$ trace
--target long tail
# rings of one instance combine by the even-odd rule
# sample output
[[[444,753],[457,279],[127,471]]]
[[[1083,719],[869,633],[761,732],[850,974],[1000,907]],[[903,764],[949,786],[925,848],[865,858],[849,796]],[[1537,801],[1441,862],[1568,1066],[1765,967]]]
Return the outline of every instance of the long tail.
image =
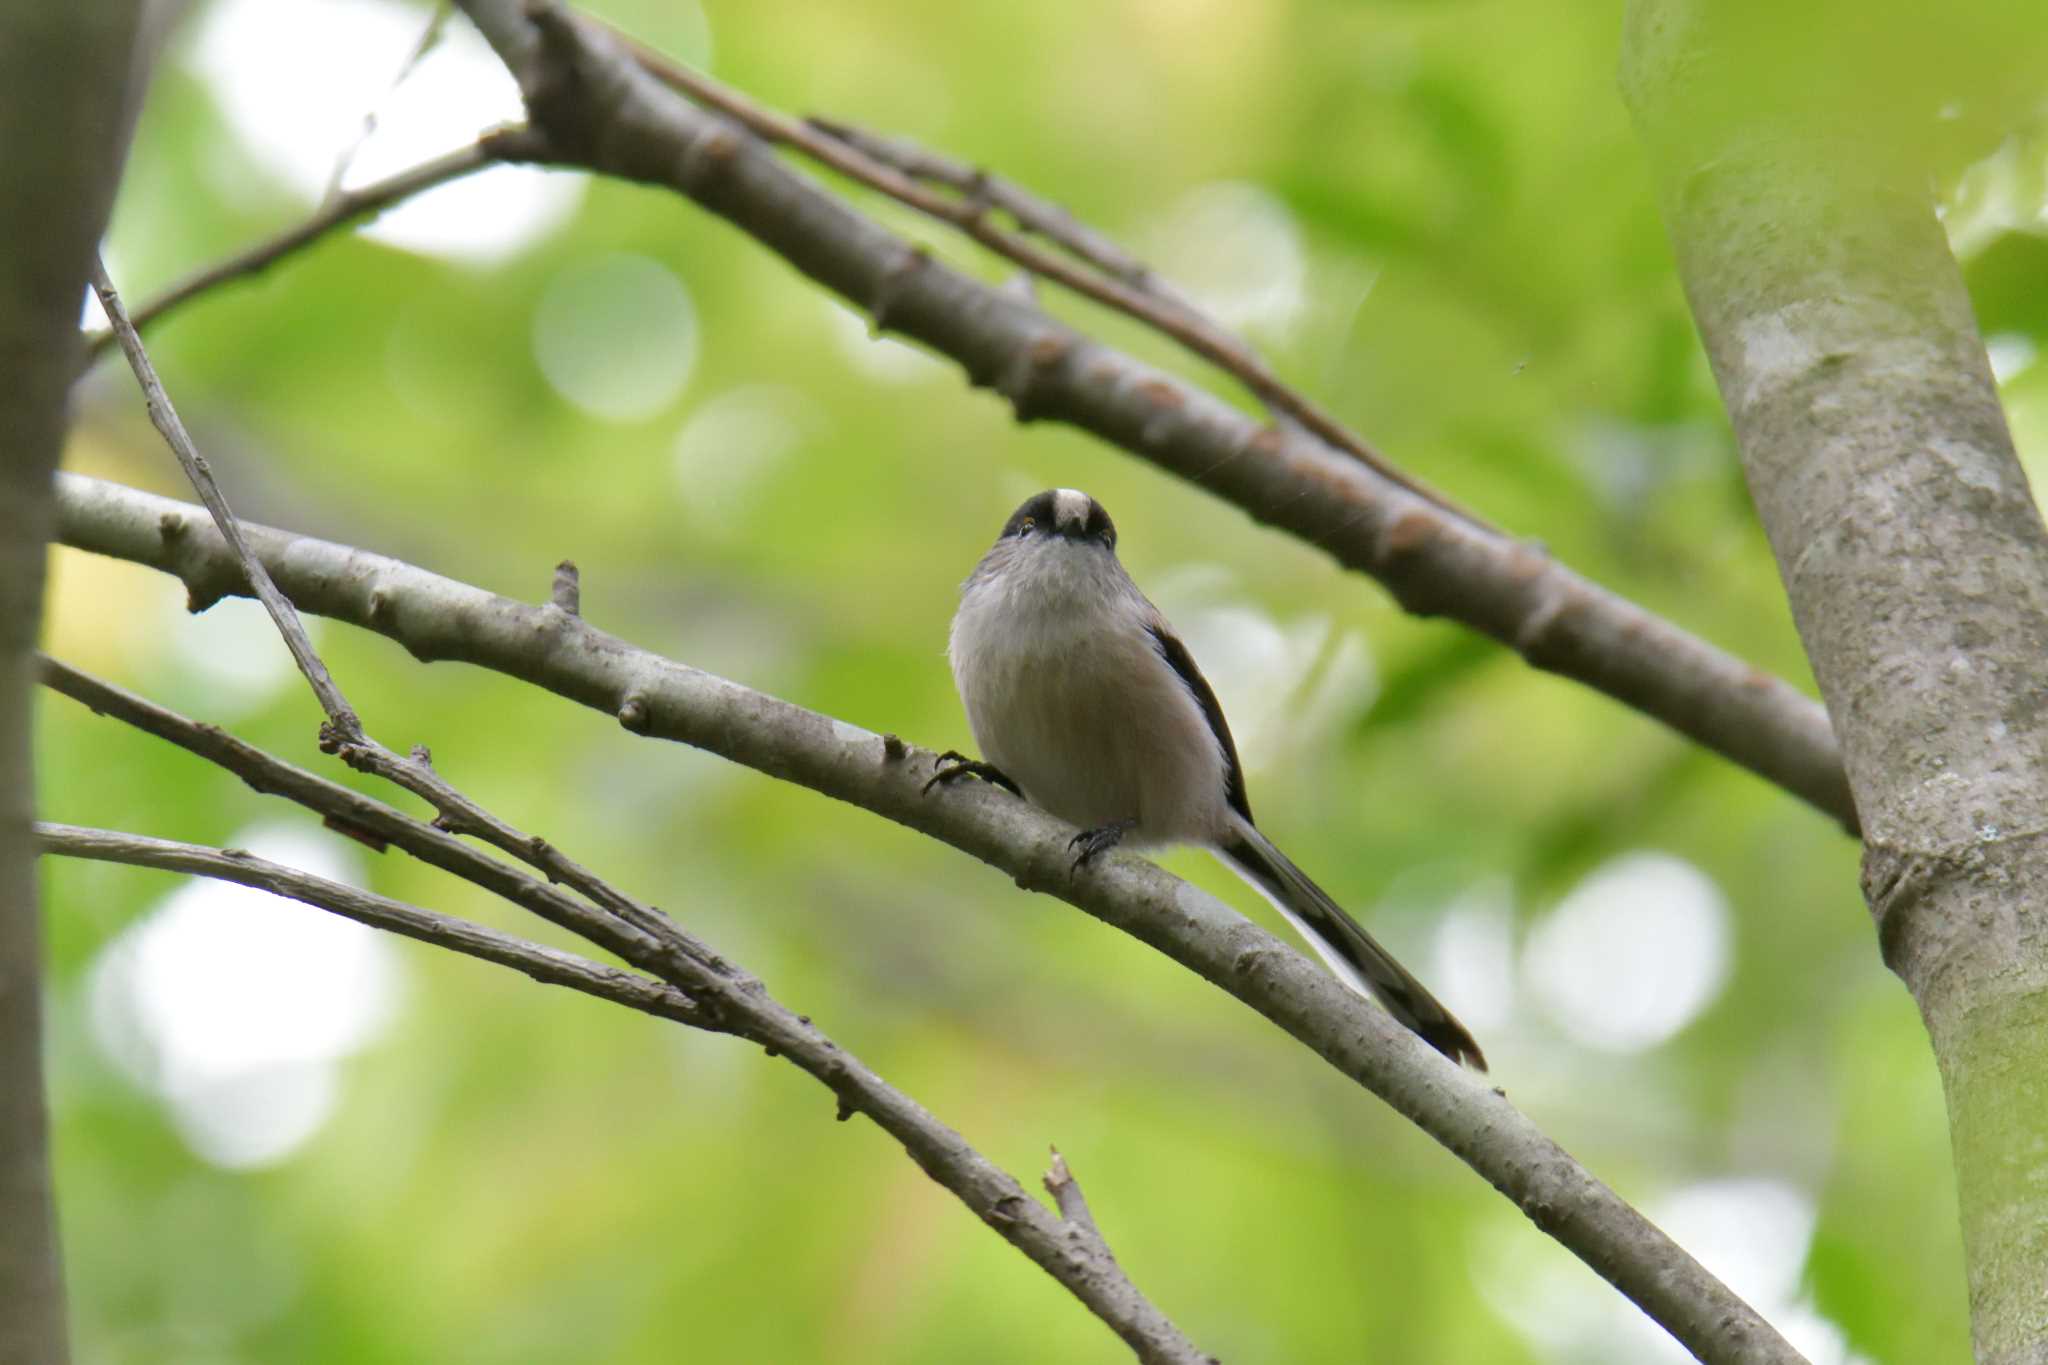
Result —
[[[1216,849],[1218,857],[1267,898],[1348,986],[1377,1000],[1400,1022],[1452,1060],[1486,1071],[1484,1056],[1471,1035],[1426,988],[1249,822],[1240,824],[1237,840]]]

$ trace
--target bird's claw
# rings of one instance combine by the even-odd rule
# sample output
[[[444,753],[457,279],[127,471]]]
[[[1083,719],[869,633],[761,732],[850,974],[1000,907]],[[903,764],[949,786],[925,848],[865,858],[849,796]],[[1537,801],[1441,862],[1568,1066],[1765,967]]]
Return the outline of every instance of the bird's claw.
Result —
[[[1021,799],[1022,792],[1009,777],[992,764],[970,758],[955,750],[949,750],[937,756],[933,775],[921,789],[925,795],[935,786],[949,783],[962,777],[972,776],[1002,787]]]
[[[1079,848],[1070,870],[1076,871],[1099,855],[1116,847],[1128,831],[1136,825],[1136,819],[1123,819],[1080,832],[1069,841],[1069,849]]]

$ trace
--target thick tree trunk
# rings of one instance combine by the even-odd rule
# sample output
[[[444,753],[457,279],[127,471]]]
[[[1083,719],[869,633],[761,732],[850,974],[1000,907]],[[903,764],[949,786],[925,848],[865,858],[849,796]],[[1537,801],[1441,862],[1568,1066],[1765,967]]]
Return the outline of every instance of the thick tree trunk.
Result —
[[[1745,470],[1841,745],[1866,839],[1864,887],[1885,958],[1919,1003],[1943,1076],[1958,1175],[1977,1358],[2000,1365],[2048,1361],[2048,1008],[2048,581],[2048,537],[2014,451],[1959,272],[1935,215],[1911,120],[1934,105],[1927,86],[1901,88],[1895,73],[1828,44],[1839,31],[1804,14],[1796,31],[1744,5],[1638,0],[1631,11],[1622,82],[1658,171],[1664,210],[1690,300],[1742,449]],[[1894,27],[1888,41],[1911,54],[1910,35]],[[1879,30],[1904,12],[1879,6]]]
[[[41,963],[30,746],[31,658],[39,627],[45,550],[52,519],[51,479],[62,443],[67,392],[81,356],[78,325],[88,266],[107,217],[123,138],[137,6],[132,0],[0,0],[0,1362],[61,1363],[67,1356],[64,1306],[49,1163],[40,1051]]]

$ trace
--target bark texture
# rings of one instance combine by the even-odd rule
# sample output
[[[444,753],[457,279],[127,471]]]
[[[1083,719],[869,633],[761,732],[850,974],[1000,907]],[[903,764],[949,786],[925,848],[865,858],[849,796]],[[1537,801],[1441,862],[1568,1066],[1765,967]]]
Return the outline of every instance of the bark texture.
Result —
[[[1744,6],[1639,0],[1631,11],[1622,82],[1659,173],[1663,207],[1696,318],[1740,443],[1745,470],[1839,740],[1866,840],[1864,887],[1886,959],[1919,1003],[1943,1077],[1957,1167],[1977,1358],[1987,1363],[2048,1362],[2048,1144],[2041,1141],[2048,1100],[2048,714],[2048,537],[2012,444],[1960,273],[1934,211],[1914,118],[1935,101],[1879,62],[1846,69],[1812,15],[1790,28]],[[1895,42],[1911,46],[1902,12],[1879,7]],[[1799,69],[1829,71],[1826,81],[1799,83]]]
[[[124,134],[136,13],[133,0],[0,0],[0,1361],[55,1365],[67,1358],[65,1315],[50,1169],[41,1058],[41,935],[37,903],[30,726],[34,649],[40,621],[45,549],[52,521],[51,481],[64,434],[66,394],[82,353],[78,325],[87,271],[108,211]]]

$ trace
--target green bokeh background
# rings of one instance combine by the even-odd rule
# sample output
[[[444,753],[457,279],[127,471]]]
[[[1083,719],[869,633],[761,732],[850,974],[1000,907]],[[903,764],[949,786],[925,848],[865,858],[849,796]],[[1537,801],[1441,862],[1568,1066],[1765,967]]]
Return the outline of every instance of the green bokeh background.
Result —
[[[1818,1208],[1803,1289],[1853,1352],[1879,1363],[1964,1359],[1968,1327],[1941,1094],[1918,1017],[1879,959],[1856,888],[1857,848],[1821,816],[1642,718],[1443,623],[1413,620],[1315,551],[1070,430],[1020,426],[947,364],[880,381],[851,354],[816,288],[720,222],[664,192],[593,182],[567,226],[495,268],[444,263],[347,234],[190,308],[151,335],[158,367],[245,516],[390,553],[509,595],[543,599],[556,559],[580,564],[589,619],[640,644],[851,722],[941,748],[969,742],[941,655],[956,585],[1019,498],[1049,484],[1085,486],[1115,512],[1132,572],[1175,605],[1288,631],[1283,705],[1246,761],[1263,825],[1428,976],[1435,927],[1459,898],[1501,887],[1517,940],[1594,868],[1641,849],[1694,863],[1728,899],[1733,965],[1712,1005],[1666,1045],[1627,1056],[1577,1044],[1520,990],[1482,1037],[1508,1094],[1622,1195],[1648,1204],[1699,1181],[1765,1177],[1802,1190]],[[710,54],[714,73],[777,107],[904,133],[995,167],[1142,249],[1200,186],[1248,183],[1286,208],[1304,253],[1304,305],[1295,326],[1253,333],[1281,372],[1422,477],[1693,632],[1810,687],[1614,83],[1620,4],[1459,3],[759,4],[621,2],[592,8],[659,43]],[[90,964],[172,889],[162,874],[54,862],[47,871],[56,1138],[79,1359],[89,1362],[1120,1361],[1126,1349],[861,1120],[835,1125],[831,1097],[785,1063],[409,943],[393,1027],[344,1064],[337,1113],[304,1148],[257,1171],[210,1166],[93,1042]],[[930,840],[463,665],[420,666],[383,640],[332,626],[321,646],[374,733],[394,747],[423,742],[463,789],[672,912],[1027,1183],[1064,1151],[1128,1273],[1204,1347],[1231,1361],[1631,1360],[1621,1346],[1544,1347],[1493,1306],[1542,1284],[1596,1303],[1605,1290],[1457,1161],[1264,1022],[1150,951]],[[150,96],[109,242],[132,299],[306,211],[247,159],[177,39]],[[562,399],[535,364],[534,314],[551,283],[624,253],[670,270],[695,306],[698,359],[680,395],[644,420],[604,421]],[[304,690],[284,684],[230,713],[175,644],[177,585],[147,571],[58,552],[48,637],[63,655],[329,774]],[[52,697],[40,715],[42,808],[52,818],[216,843],[284,810],[224,774]],[[2025,127],[1950,167],[1946,195],[1985,327],[2021,358],[2042,330],[2041,134]],[[785,390],[799,435],[784,457],[711,505],[676,476],[677,432],[709,402],[753,384]],[[180,493],[125,374],[107,364],[86,384],[70,468]],[[554,942],[553,932],[395,855],[363,858],[375,890]],[[1229,388],[1128,323],[1053,294],[1051,308],[1177,371]],[[2048,379],[2021,365],[2004,388],[2025,451],[2039,455]],[[1006,273],[898,210],[882,217],[995,280]],[[1167,866],[1263,915],[1202,857],[1169,854]],[[1262,702],[1211,660],[1227,710]]]

